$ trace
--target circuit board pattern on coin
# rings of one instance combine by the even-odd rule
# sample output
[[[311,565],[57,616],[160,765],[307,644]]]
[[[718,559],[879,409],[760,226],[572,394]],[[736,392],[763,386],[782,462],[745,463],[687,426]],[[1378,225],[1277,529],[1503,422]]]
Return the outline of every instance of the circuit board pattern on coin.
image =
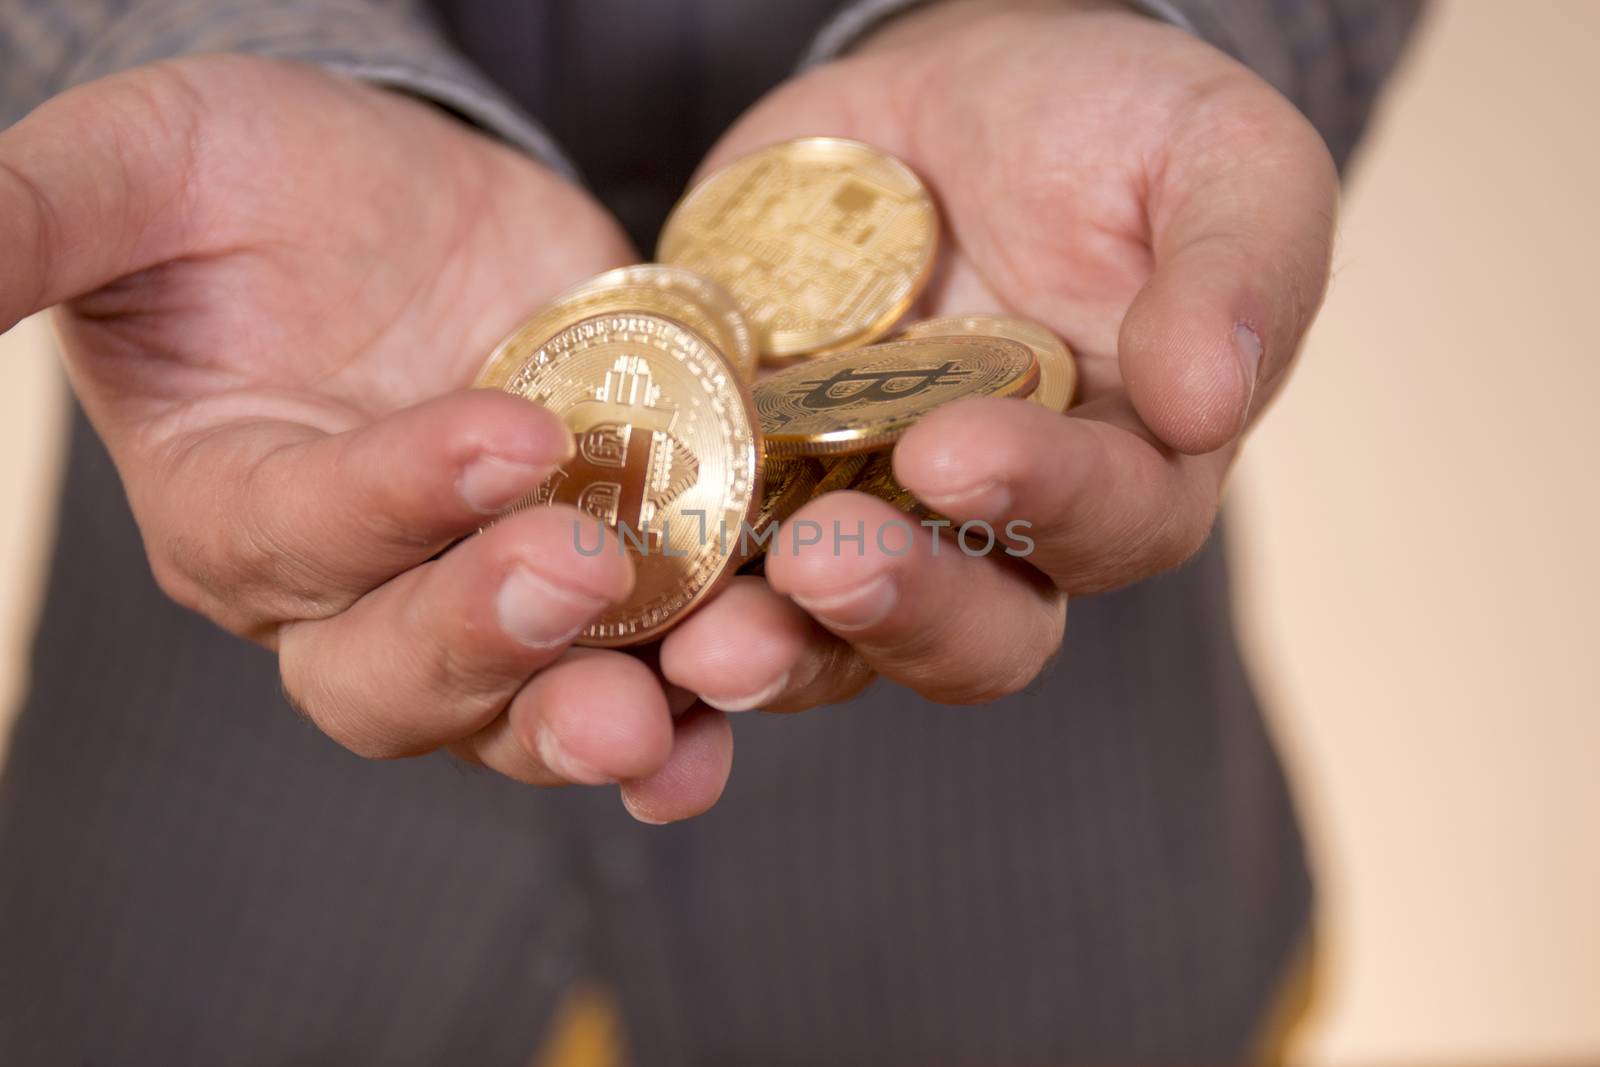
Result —
[[[1038,382],[1038,364],[1031,348],[1018,342],[992,337],[943,337],[890,342],[791,367],[758,382],[753,396],[766,448],[771,455],[822,455],[866,451],[888,446],[920,418],[940,405],[975,396],[1026,396]]]
[[[869,460],[871,453],[861,452],[842,455],[825,460],[826,468],[813,492],[813,497],[850,488]]]
[[[517,507],[569,504],[619,533],[637,563],[635,589],[627,602],[608,611],[579,637],[578,644],[613,646],[635,644],[662,634],[705,599],[730,571],[741,523],[748,521],[760,496],[759,445],[748,397],[727,364],[700,335],[669,319],[643,313],[619,313],[590,317],[565,328],[537,348],[507,378],[503,388],[558,413],[576,437],[576,454]],[[592,551],[601,535],[597,527],[573,532],[579,549]]]
[[[821,465],[817,461],[807,457],[773,457],[766,460],[763,467],[763,492],[756,518],[749,530],[758,548],[765,548],[763,539],[771,526],[785,521],[812,497],[822,473]]]
[[[746,313],[764,354],[778,359],[827,352],[881,338],[908,309],[926,283],[935,258],[938,224],[936,210],[923,184],[904,164],[864,144],[837,138],[808,138],[772,146],[731,164],[699,183],[678,205],[663,230],[657,258],[712,278],[729,291]]]
[[[923,504],[894,477],[891,452],[879,452],[870,455],[849,488],[881,499],[900,510],[922,518],[938,518],[937,514]]]

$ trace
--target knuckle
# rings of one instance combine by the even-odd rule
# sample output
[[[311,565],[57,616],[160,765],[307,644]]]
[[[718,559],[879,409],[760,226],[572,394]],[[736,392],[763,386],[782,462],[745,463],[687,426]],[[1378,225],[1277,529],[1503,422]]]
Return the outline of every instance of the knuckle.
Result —
[[[356,755],[369,760],[390,760],[418,754],[425,750],[405,743],[374,721],[370,713],[339,697],[312,672],[296,669],[296,657],[286,653],[280,656],[280,681],[284,698],[296,712],[337,744]]]
[[[0,194],[9,185],[16,194],[5,193],[8,206],[5,229],[0,231],[15,251],[15,255],[6,257],[25,273],[22,279],[11,277],[9,271],[1,275],[8,287],[28,294],[18,314],[37,308],[44,302],[51,270],[47,257],[50,250],[60,246],[60,222],[52,202],[40,184],[21,167],[0,156]],[[9,326],[10,321],[0,322],[0,329]]]
[[[213,563],[209,570],[210,583],[219,596],[263,622],[279,622],[327,618],[346,605],[331,596],[325,583],[314,576],[307,562],[294,562],[267,530],[246,522],[218,542],[209,555]]]
[[[857,649],[843,641],[830,641],[821,651],[805,680],[772,702],[765,710],[772,712],[798,712],[830,704],[840,704],[859,696],[878,678],[876,671]]]
[[[1059,626],[1045,628],[1035,635],[1013,655],[987,665],[984,674],[971,680],[970,685],[956,692],[955,698],[947,702],[968,705],[986,705],[1016,695],[1031,685],[1050,662],[1061,641],[1061,631]]]
[[[274,513],[272,492],[256,467],[241,477],[229,474],[230,465],[207,448],[190,448],[174,459],[157,480],[165,488],[153,495],[147,491],[135,501],[153,572],[161,589],[176,602],[208,616],[233,631],[247,635],[294,620],[325,617],[333,612],[326,582],[319,582],[310,562],[301,558],[260,516]]]
[[[295,464],[284,459],[290,454],[280,448],[250,467],[237,490],[239,520],[213,530],[210,556],[217,561],[214,570],[218,580],[239,596],[260,606],[260,614],[280,620],[324,619],[347,608],[351,594],[306,547],[321,543],[315,530],[290,531],[284,524],[294,522],[295,509],[285,504],[295,498],[299,487],[292,483],[301,475]]]
[[[1058,650],[1064,632],[1065,598],[1057,594],[1041,609],[1038,627],[1025,627],[1016,640],[997,642],[993,635],[966,634],[919,657],[912,671],[914,688],[923,695],[944,704],[969,706],[990,704],[1019,693],[1031,685]],[[952,656],[954,650],[960,648],[987,654]]]
[[[513,713],[509,715],[511,735],[521,753],[531,764],[544,768],[544,759],[540,746],[546,718],[549,710],[548,699],[544,699],[530,686],[515,701]]]
[[[252,640],[266,641],[280,620],[256,609],[256,601],[240,594],[238,590],[220,577],[208,560],[212,558],[190,538],[180,535],[168,539],[162,547],[152,547],[147,556],[153,578],[159,590],[177,605],[209,619],[229,632]]]
[[[473,631],[452,625],[442,627],[423,605],[429,598],[420,595],[382,622],[369,618],[358,623],[350,614],[335,620],[292,622],[279,630],[280,673],[286,698],[308,719],[341,746],[367,759],[395,759],[418,755],[475,733],[503,709],[520,678],[489,664],[472,649]],[[385,648],[384,658],[376,661],[360,650]],[[322,626],[313,638],[306,626]]]
[[[161,592],[180,606],[199,613],[209,615],[210,586],[195,576],[193,562],[196,557],[189,540],[177,536],[166,543],[164,548],[153,548],[147,554],[153,577]]]
[[[998,675],[989,687],[983,702],[990,703],[1012,696],[1022,691],[1035,680],[1044,662],[1042,656],[1037,663],[1026,668],[1019,668]]]
[[[981,675],[957,680],[944,679],[941,684],[922,689],[923,695],[945,704],[964,706],[978,706],[990,704],[1019,692],[1032,681],[1034,674],[1008,669],[1000,670],[985,666]]]
[[[524,673],[520,666],[515,667],[489,662],[466,643],[477,640],[470,630],[443,636],[430,626],[431,635],[419,644],[418,661],[424,664],[425,689],[448,710],[440,725],[454,733],[461,733],[475,728],[504,707]]]
[[[404,754],[390,738],[389,732],[375,728],[370,714],[357,706],[335,685],[326,665],[317,654],[318,638],[305,630],[302,623],[284,627],[281,635],[279,661],[280,688],[285,700],[296,713],[342,747],[363,758],[374,759],[394,758]]]
[[[1179,508],[1168,519],[1156,534],[1150,550],[1151,573],[1160,573],[1174,569],[1185,563],[1201,550],[1210,536],[1214,518],[1214,509],[1202,507]]]

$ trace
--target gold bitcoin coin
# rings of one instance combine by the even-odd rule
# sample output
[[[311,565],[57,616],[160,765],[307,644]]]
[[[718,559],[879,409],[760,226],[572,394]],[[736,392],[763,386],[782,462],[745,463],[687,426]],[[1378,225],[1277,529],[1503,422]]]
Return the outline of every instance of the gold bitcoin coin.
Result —
[[[690,296],[685,290],[635,282],[599,284],[617,272],[609,272],[566,291],[518,327],[492,351],[473,384],[478,388],[501,388],[531,354],[552,337],[575,322],[601,314],[637,312],[668,318],[695,332],[747,380],[751,376],[738,366],[737,339],[725,335],[720,312]]]
[[[656,258],[688,268],[722,283],[745,312],[765,356],[778,359],[829,352],[868,343],[884,335],[905,314],[925,286],[935,259],[939,223],[931,197],[917,176],[901,162],[866,145],[838,138],[811,137],[770,146],[727,165],[698,183],[676,207],[663,229]]]
[[[885,501],[902,510],[910,510],[909,504],[915,504],[916,499],[907,488],[894,480],[894,468],[893,453],[866,453],[867,461],[850,484],[850,489]]]
[[[791,367],[758,382],[753,394],[767,451],[774,455],[826,455],[876,450],[889,445],[926,413],[943,404],[973,396],[1026,396],[1038,384],[1038,364],[1031,348],[1019,342],[989,337],[945,337],[898,341],[877,345]]]
[[[872,453],[863,452],[844,455],[828,461],[826,470],[813,491],[813,497],[851,488],[852,484],[865,466]]]
[[[772,525],[786,521],[789,517],[811,498],[822,472],[821,464],[807,457],[788,458],[769,458],[763,466],[763,491],[757,515],[750,528],[755,544],[764,549],[761,540]]]
[[[962,523],[956,523],[924,504],[909,490],[899,483],[893,472],[891,452],[873,453],[851,488],[883,500],[921,522],[948,524],[953,529],[953,533],[971,548],[980,553],[989,551],[993,546],[987,544],[976,528],[964,530]]]
[[[760,497],[760,448],[748,395],[728,365],[701,335],[659,315],[619,312],[587,318],[564,328],[534,350],[507,377],[502,388],[560,414],[576,438],[577,452],[518,507],[569,504],[616,531],[636,562],[636,582],[629,601],[608,611],[581,635],[578,644],[613,647],[635,644],[660,636],[706,599],[733,570],[741,524],[749,520]],[[573,533],[578,551],[594,551],[600,531],[580,522]]]
[[[688,269],[659,263],[646,263],[614,269],[598,276],[579,288],[579,292],[597,292],[613,289],[631,290],[641,286],[678,295],[703,312],[716,332],[714,340],[747,382],[753,381],[758,366],[759,354],[753,333],[736,301],[721,285]],[[692,328],[700,329],[694,321],[676,316]]]
[[[911,492],[900,485],[894,475],[892,464],[892,452],[880,452],[868,454],[866,462],[849,488],[884,500],[900,510],[919,515],[932,515],[930,511],[923,506]]]
[[[1053,411],[1064,412],[1070,406],[1077,385],[1077,369],[1071,351],[1052,331],[1040,324],[1021,317],[996,315],[969,315],[944,317],[915,323],[901,331],[900,337],[908,339],[955,335],[975,335],[1005,338],[1025,344],[1033,349],[1040,366],[1039,384],[1029,398]]]

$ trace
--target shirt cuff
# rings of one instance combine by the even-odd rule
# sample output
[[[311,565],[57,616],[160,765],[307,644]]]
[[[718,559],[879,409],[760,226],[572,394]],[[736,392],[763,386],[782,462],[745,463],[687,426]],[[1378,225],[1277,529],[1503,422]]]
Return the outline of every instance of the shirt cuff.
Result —
[[[886,22],[915,8],[925,6],[938,0],[858,0],[847,6],[826,23],[814,38],[802,57],[799,69],[808,69],[844,55]],[[1128,6],[1142,13],[1172,24],[1198,35],[1200,29],[1170,0],[1128,0]]]
[[[388,0],[192,0],[188,2],[131,3],[96,36],[55,91],[124,69],[177,56],[220,52],[243,53],[311,63],[361,80],[432,101],[519,148],[568,179],[577,181],[577,169],[551,136],[446,42],[418,7]]]

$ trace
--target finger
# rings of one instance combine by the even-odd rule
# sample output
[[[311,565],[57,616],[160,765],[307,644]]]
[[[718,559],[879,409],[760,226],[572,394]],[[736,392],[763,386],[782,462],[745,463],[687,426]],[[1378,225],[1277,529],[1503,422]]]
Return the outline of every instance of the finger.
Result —
[[[1071,418],[1022,401],[989,399],[966,401],[936,410],[910,430],[898,444],[894,456],[895,477],[927,505],[957,521],[982,520],[1031,542],[1024,559],[1073,595],[1118,587],[1176,566],[1200,548],[1213,525],[1227,460],[1226,452],[1194,457],[1174,454],[1128,428],[1138,420],[1113,398],[1077,409]]]
[[[585,522],[576,510],[551,507],[526,511],[459,545],[439,559],[407,571],[332,618],[289,625],[281,633],[280,662],[286,694],[326,733],[356,753],[376,759],[418,754],[472,734],[499,715],[530,674],[559,657],[583,628],[629,593],[633,579],[631,564],[613,536],[592,556],[574,550],[574,524]]]
[[[731,771],[733,748],[731,729],[724,713],[701,704],[693,707],[675,722],[670,756],[660,768],[648,774],[623,782],[621,792],[623,804],[635,819],[649,824],[660,825],[689,818],[709,810],[721,796]]]
[[[1154,273],[1130,306],[1120,330],[1119,352],[1125,385],[1138,413],[1161,440],[1182,453],[1213,452],[1235,438],[1287,368],[1320,304],[1327,284],[1338,191],[1336,170],[1319,136],[1291,105],[1251,84],[1225,85],[1195,105],[1196,118],[1165,146],[1163,165],[1150,193]]]
[[[933,699],[948,703],[984,703],[1016,691],[1033,679],[1061,643],[1066,598],[1028,568],[1000,563],[1000,558],[970,555],[948,534],[919,525],[883,501],[852,491],[820,497],[797,512],[769,552],[765,572],[774,589],[791,597],[823,626],[850,643],[875,670]]]
[[[131,485],[154,532],[150,549],[161,583],[178,601],[206,612],[238,632],[267,639],[279,622],[331,617],[392,576],[427,559],[537,487],[554,468],[572,454],[572,437],[557,415],[517,397],[484,389],[447,395],[346,432],[333,434],[286,422],[252,422],[205,435],[164,468],[159,478]]]
[[[872,671],[850,645],[825,630],[788,597],[780,595],[762,578],[742,576],[669,634],[660,648],[660,668],[668,681],[693,693],[711,707],[728,712],[752,710],[793,711],[846,700],[860,692],[871,681]]]
[[[150,67],[67,92],[45,103],[0,136],[0,286],[0,333],[27,315],[184,253],[201,220],[185,216],[187,184],[206,141],[197,135],[203,111],[199,101],[167,67]]]
[[[663,769],[674,750],[674,724],[659,680],[642,662],[620,651],[574,648],[554,664],[533,677],[519,690],[505,713],[451,749],[461,756],[521,782],[538,785],[578,784],[595,785],[648,776]]]

